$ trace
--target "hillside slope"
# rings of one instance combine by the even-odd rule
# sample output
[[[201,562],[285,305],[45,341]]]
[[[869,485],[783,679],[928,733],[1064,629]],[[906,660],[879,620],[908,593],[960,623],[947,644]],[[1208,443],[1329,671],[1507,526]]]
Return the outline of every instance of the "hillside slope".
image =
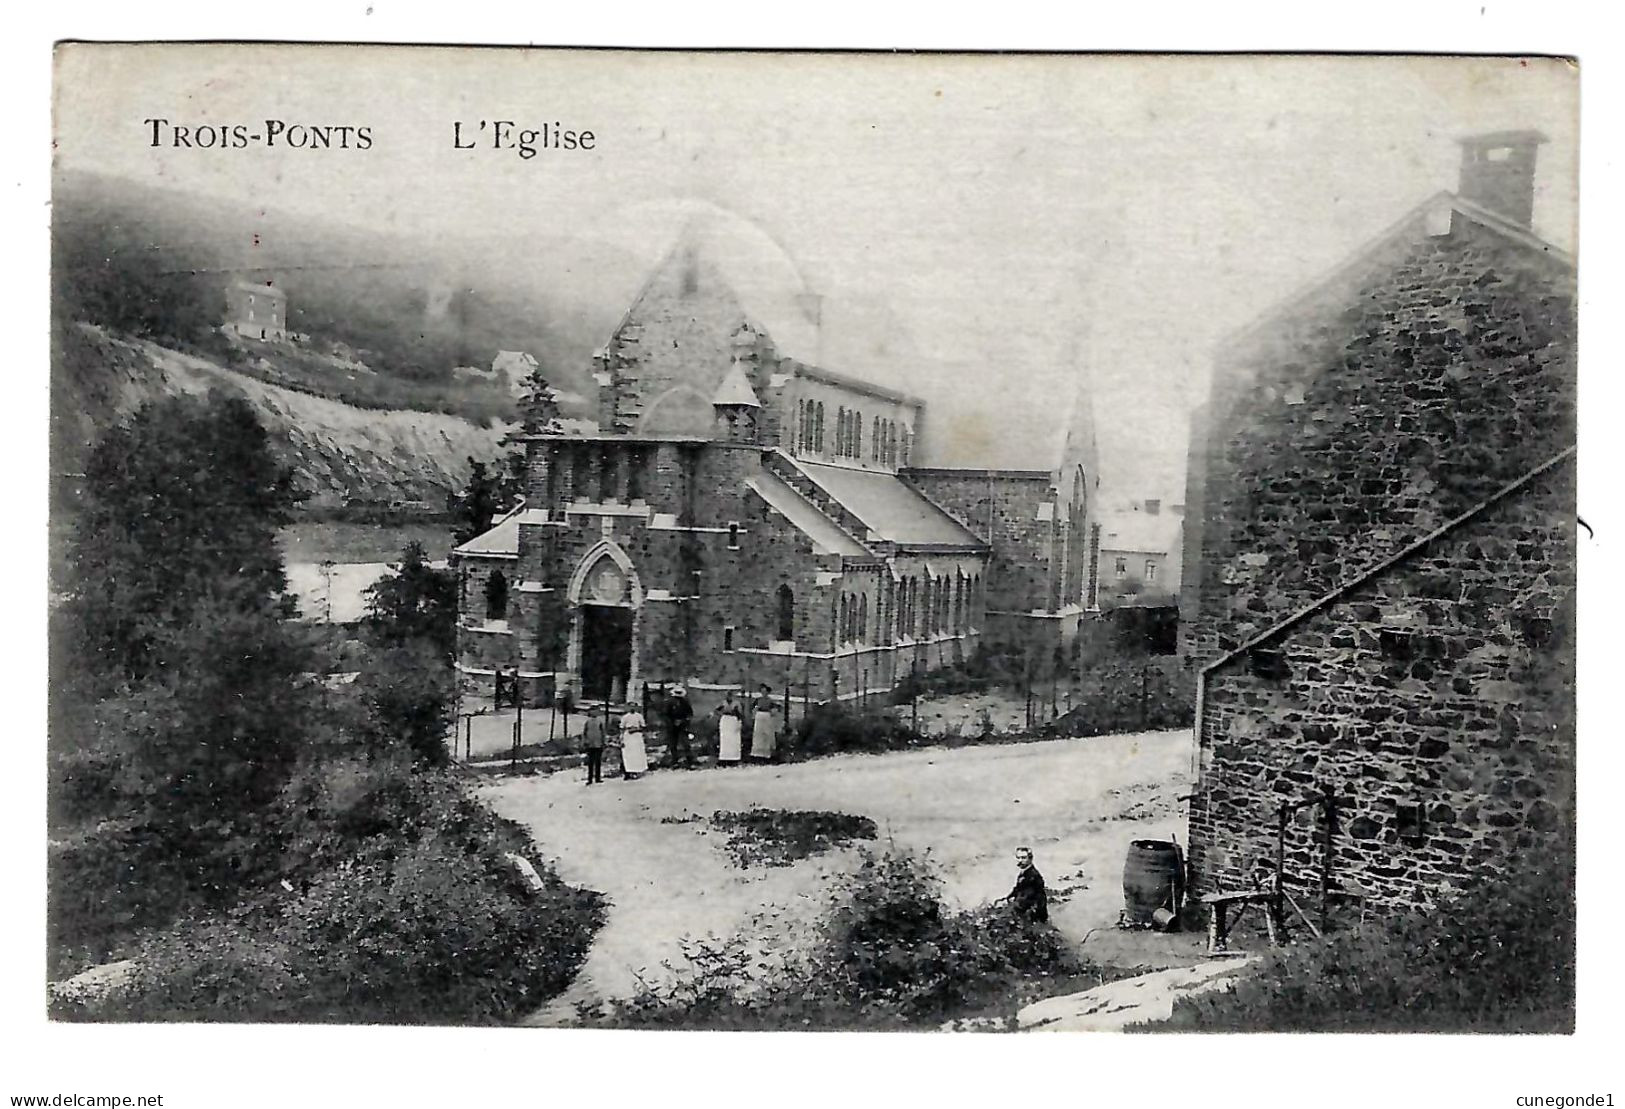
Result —
[[[52,471],[59,475],[80,472],[89,442],[148,399],[171,393],[200,393],[223,387],[244,394],[255,406],[277,452],[314,505],[400,501],[424,502],[436,508],[467,480],[469,458],[492,459],[501,454],[504,425],[483,429],[456,417],[431,413],[363,409],[255,380],[206,359],[169,349],[152,342],[119,336],[89,324],[73,323],[59,329],[52,378]]]

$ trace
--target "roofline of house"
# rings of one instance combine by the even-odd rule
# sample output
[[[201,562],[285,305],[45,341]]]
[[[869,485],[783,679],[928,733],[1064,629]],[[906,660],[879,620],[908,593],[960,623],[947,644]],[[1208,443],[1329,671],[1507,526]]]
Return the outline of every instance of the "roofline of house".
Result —
[[[607,442],[632,444],[643,443],[715,444],[721,446],[725,444],[703,436],[670,434],[627,434],[605,433],[580,434],[564,433],[519,433],[508,436],[505,441],[520,442],[547,442],[580,443]]]
[[[807,378],[918,409],[924,408],[924,401],[912,395],[867,381],[858,377],[791,358],[781,359],[781,364],[788,364],[793,376]]]
[[[228,287],[274,296],[285,300],[287,296],[285,291],[275,285],[258,283],[239,278],[229,283]]]
[[[901,554],[980,554],[985,553],[991,549],[988,544],[978,539],[969,544],[959,543],[920,543],[894,542],[897,552]]]
[[[1054,471],[1029,469],[995,469],[991,468],[936,466],[928,467],[911,467],[900,468],[897,472],[901,476],[921,475],[925,476],[972,477],[992,479],[1051,482],[1055,476]]]
[[[1497,232],[1534,251],[1571,268],[1575,265],[1574,257],[1538,236],[1531,230],[1505,218],[1448,190],[1440,190],[1419,203],[1387,228],[1308,283],[1306,287],[1273,305],[1223,337],[1215,348],[1221,349],[1249,337],[1308,301],[1338,278],[1373,257],[1408,227],[1422,220],[1434,205],[1444,204],[1470,219]]]
[[[1578,446],[1570,446],[1472,507],[1383,560],[1333,589],[1201,668],[1199,675],[1203,677],[1288,630],[1351,591],[1383,573],[1471,521],[1576,455]]]

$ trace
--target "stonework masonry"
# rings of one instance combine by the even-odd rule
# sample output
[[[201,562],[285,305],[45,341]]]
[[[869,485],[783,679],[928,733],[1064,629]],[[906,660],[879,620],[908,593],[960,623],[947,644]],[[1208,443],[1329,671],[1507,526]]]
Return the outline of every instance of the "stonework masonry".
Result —
[[[1202,673],[1198,706],[1198,788],[1192,801],[1189,858],[1196,893],[1249,885],[1273,861],[1277,806],[1329,786],[1341,801],[1333,838],[1336,883],[1364,891],[1378,907],[1423,904],[1445,886],[1492,874],[1521,852],[1545,849],[1573,820],[1572,642],[1567,633],[1575,592],[1575,309],[1572,262],[1518,226],[1447,197],[1430,204],[1333,277],[1232,340],[1219,359],[1210,399],[1192,421],[1182,652]],[[1320,810],[1305,809],[1288,830],[1288,883],[1308,881],[1320,868]]]
[[[1506,862],[1567,828],[1574,815],[1574,740],[1569,692],[1553,677],[1570,669],[1574,551],[1572,463],[1564,462],[1534,483],[1259,648],[1278,652],[1279,674],[1258,674],[1255,654],[1243,652],[1207,675],[1202,711],[1201,788],[1192,800],[1190,861],[1200,891],[1248,887],[1254,874],[1273,865],[1278,805],[1328,787],[1338,799],[1333,872],[1338,886],[1363,891],[1374,904],[1423,905],[1441,888],[1493,875]],[[1320,809],[1305,809],[1289,826],[1286,851],[1287,879],[1305,893],[1318,884],[1323,827]]]
[[[460,580],[459,665],[473,685],[489,689],[496,671],[519,672],[522,693],[534,700],[559,693],[592,700],[636,699],[647,684],[685,683],[700,706],[729,688],[751,691],[762,682],[803,701],[843,700],[891,690],[913,673],[963,662],[996,634],[1054,639],[1076,615],[1084,574],[1088,500],[1095,483],[1092,428],[1074,428],[1055,472],[908,470],[925,405],[902,393],[795,358],[757,321],[697,240],[683,238],[666,254],[597,356],[598,434],[528,436],[524,506],[453,553]],[[995,598],[1030,626],[993,628],[987,616]],[[494,606],[490,584],[501,574],[506,604]],[[986,538],[971,525],[991,512]]]
[[[990,554],[987,602],[990,634],[1002,642],[1020,643],[1037,641],[1060,647],[1077,634],[1079,615],[1092,603],[1085,593],[1094,531],[1088,525],[1089,503],[1087,481],[1074,483],[1073,496],[1061,502],[1055,476],[1047,471],[982,471],[917,468],[903,471],[902,477],[989,545]]]

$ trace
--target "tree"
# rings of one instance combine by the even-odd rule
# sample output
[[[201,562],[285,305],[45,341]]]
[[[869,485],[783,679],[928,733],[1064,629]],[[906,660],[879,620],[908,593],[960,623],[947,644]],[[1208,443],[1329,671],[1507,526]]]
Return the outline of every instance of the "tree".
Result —
[[[362,673],[359,683],[368,721],[366,728],[368,746],[376,753],[385,753],[404,746],[420,765],[441,766],[448,761],[446,738],[453,725],[454,678],[443,656],[425,638],[379,648]]]
[[[278,464],[251,405],[243,397],[216,392],[204,398],[173,396],[150,402],[99,442],[87,459],[83,502],[68,548],[69,619],[76,667],[99,683],[101,692],[146,679],[179,662],[164,652],[176,645],[176,635],[196,624],[200,608],[232,604],[242,611],[283,618],[293,612],[276,535],[299,499],[289,471]]]
[[[373,640],[380,645],[397,646],[419,640],[427,642],[446,659],[454,653],[457,609],[456,583],[451,571],[430,567],[422,544],[411,542],[403,549],[398,569],[367,588],[365,625]]]
[[[520,402],[521,424],[524,433],[528,435],[545,434],[557,434],[562,432],[561,418],[562,414],[557,395],[538,366],[533,368],[523,383]]]
[[[213,394],[205,398],[171,397],[144,405],[125,425],[110,430],[90,453],[83,507],[70,541],[63,647],[52,682],[59,697],[75,702],[92,735],[86,750],[108,754],[118,786],[100,797],[101,812],[80,811],[88,822],[103,816],[126,825],[137,856],[103,894],[134,891],[157,914],[180,912],[196,902],[225,903],[269,863],[264,841],[269,810],[316,723],[310,672],[316,668],[307,638],[288,619],[292,610],[275,533],[297,500],[287,471],[278,466],[252,409],[242,398]]]
[[[450,508],[456,522],[453,534],[454,543],[460,545],[490,530],[496,516],[503,508],[502,477],[492,473],[487,464],[469,457],[470,476],[463,490],[452,496]]]

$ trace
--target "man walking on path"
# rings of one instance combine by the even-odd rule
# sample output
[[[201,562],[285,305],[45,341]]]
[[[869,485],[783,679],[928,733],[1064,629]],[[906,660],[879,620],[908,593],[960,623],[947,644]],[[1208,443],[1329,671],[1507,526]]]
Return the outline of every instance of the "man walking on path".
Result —
[[[684,689],[681,685],[674,687],[665,707],[666,724],[668,731],[668,764],[673,767],[679,766],[679,759],[682,765],[691,768],[695,766],[692,753],[690,730],[693,714],[693,709]]]
[[[1047,894],[1043,877],[1034,864],[1032,851],[1029,847],[1023,846],[1016,849],[1018,876],[1012,891],[1005,900],[1010,903],[1017,917],[1025,921],[1042,923],[1047,921]]]
[[[586,759],[587,775],[586,784],[590,785],[602,782],[602,761],[607,740],[604,716],[606,708],[601,705],[589,711],[583,730],[583,747]]]

